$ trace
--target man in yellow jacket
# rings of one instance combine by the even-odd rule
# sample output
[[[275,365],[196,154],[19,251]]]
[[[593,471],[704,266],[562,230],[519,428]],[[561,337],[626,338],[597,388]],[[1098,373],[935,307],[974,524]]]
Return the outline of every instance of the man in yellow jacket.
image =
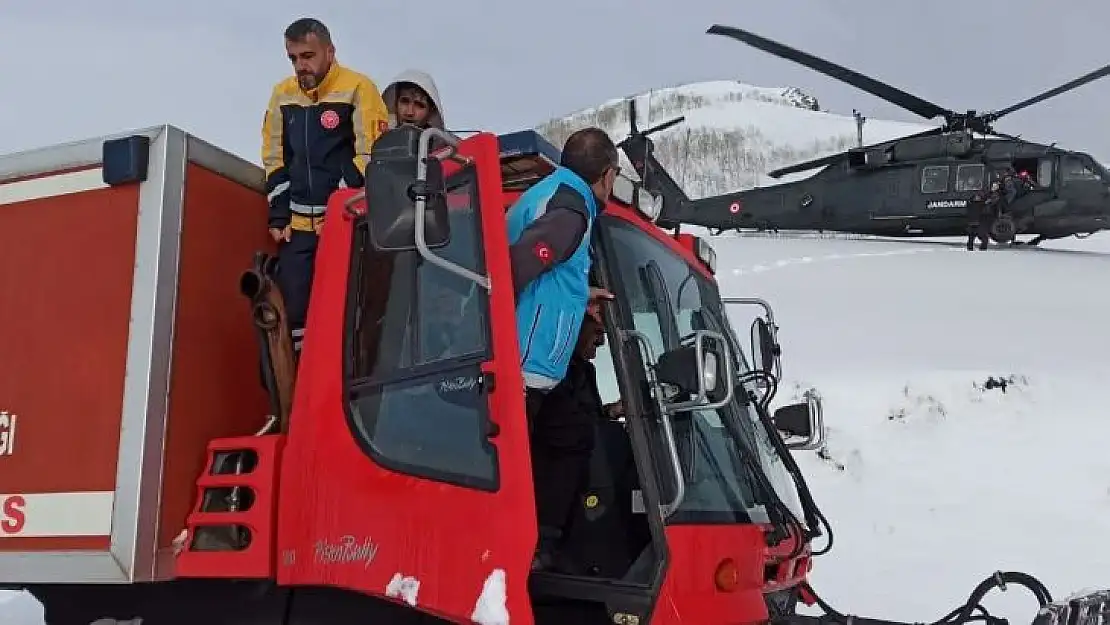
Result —
[[[295,348],[299,351],[303,339],[317,243],[328,198],[339,187],[363,187],[365,170],[373,144],[389,125],[387,108],[375,83],[365,75],[342,66],[335,60],[335,48],[326,25],[313,18],[301,18],[289,25],[284,34],[286,50],[296,74],[279,82],[272,92],[262,126],[262,154],[269,205],[268,231],[279,245],[276,279],[285,301]]]

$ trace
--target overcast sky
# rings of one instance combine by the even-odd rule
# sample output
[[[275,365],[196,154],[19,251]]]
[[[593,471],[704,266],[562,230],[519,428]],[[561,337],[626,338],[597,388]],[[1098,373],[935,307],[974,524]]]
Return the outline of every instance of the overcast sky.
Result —
[[[536,5],[558,10],[543,14],[516,0],[437,0],[372,2],[351,0],[173,0],[55,0],[38,3],[0,0],[5,35],[0,40],[0,72],[5,96],[0,101],[0,153],[168,122],[257,162],[260,119],[272,84],[291,72],[282,46],[282,28],[307,11],[332,27],[340,60],[368,74],[381,87],[408,65],[431,72],[440,86],[450,127],[512,131],[608,99],[659,86],[705,79],[737,79],[763,86],[795,85],[817,96],[823,107],[846,113],[857,107],[871,117],[918,121],[915,116],[819,74],[727,39],[703,34],[715,22],[743,27],[850,67],[952,109],[999,109],[1110,62],[1110,49],[1102,44],[1110,17],[1110,3],[1096,0],[1069,0],[1066,12],[1057,3],[1004,0],[905,2],[885,0],[779,0],[757,3],[745,0],[562,0]],[[1088,150],[1110,161],[1110,136],[1104,107],[1110,102],[1110,77],[1004,119],[998,129]]]

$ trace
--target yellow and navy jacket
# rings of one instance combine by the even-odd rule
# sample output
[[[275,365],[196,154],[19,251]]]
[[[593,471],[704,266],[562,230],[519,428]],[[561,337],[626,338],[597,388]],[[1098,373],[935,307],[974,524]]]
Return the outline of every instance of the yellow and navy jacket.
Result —
[[[297,230],[312,230],[313,220],[322,217],[329,197],[338,187],[362,187],[372,144],[389,126],[388,112],[377,86],[365,75],[334,63],[317,89],[306,92],[301,89],[294,75],[274,86],[264,118],[262,130],[262,158],[266,176],[265,187],[269,203],[269,227],[278,229],[290,225]]]

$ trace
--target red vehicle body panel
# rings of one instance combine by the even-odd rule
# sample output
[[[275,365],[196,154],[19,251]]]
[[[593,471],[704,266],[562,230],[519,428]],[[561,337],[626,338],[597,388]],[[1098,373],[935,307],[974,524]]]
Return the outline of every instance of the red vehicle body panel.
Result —
[[[665,529],[670,555],[664,581],[651,621],[652,625],[678,625],[687,623],[733,625],[763,622],[768,617],[763,597],[764,543],[760,527],[749,525],[671,525]],[[736,563],[738,577],[735,589],[727,592],[717,588],[715,578],[718,565],[727,557]]]
[[[0,584],[142,582],[173,578],[172,539],[183,529],[210,439],[251,434],[264,423],[267,401],[258,377],[257,341],[249,322],[247,302],[237,291],[238,278],[255,250],[274,248],[264,228],[268,204],[255,168],[171,126],[137,130],[130,136],[150,140],[145,176],[109,186],[104,175],[122,161],[104,162],[105,137],[0,157],[0,233],[8,258],[0,272],[0,294],[8,305],[0,309],[0,340],[7,356],[0,364],[0,410],[16,415],[15,444],[0,454]]]
[[[278,543],[278,582],[287,585],[333,585],[381,596],[395,573],[420,580],[419,607],[439,614],[468,619],[488,577],[500,569],[507,579],[507,607],[515,623],[530,624],[526,582],[536,538],[533,491],[525,420],[502,417],[525,414],[516,332],[512,325],[492,323],[492,347],[497,384],[489,398],[492,415],[500,415],[500,434],[491,440],[500,455],[501,488],[493,494],[408,476],[381,467],[359,449],[348,426],[344,407],[344,325],[341,321],[346,305],[353,224],[343,205],[356,192],[340,191],[331,198],[318,256],[299,380],[280,480]],[[486,267],[492,282],[491,314],[494,319],[512,319],[515,313],[503,212],[483,210],[482,232],[486,242]],[[479,166],[479,193],[483,206],[499,206],[501,191],[497,137],[482,133],[461,143],[458,154],[475,159]],[[338,562],[331,554],[347,542],[353,546],[353,559]]]
[[[258,224],[268,210],[264,195],[194,163],[189,163],[183,199],[182,229],[174,335],[165,438],[165,464],[162,474],[162,501],[158,526],[159,566],[163,580],[172,573],[171,542],[185,526],[186,516],[194,503],[197,477],[203,474],[206,457],[201,451],[214,439],[226,436],[248,436],[261,427],[268,407],[266,394],[258,379],[258,359],[254,329],[246,321],[250,303],[238,292],[239,277],[253,250],[265,250],[271,253],[275,246]]]
[[[34,531],[40,521],[27,501],[44,494],[75,493],[110,493],[115,490],[120,428],[119,424],[125,373],[139,192],[135,185],[41,198],[5,205],[0,216],[0,242],[5,250],[5,260],[0,271],[0,336],[7,357],[0,359],[0,393],[5,409],[17,414],[18,453],[3,457],[0,490],[0,551],[108,550],[110,538],[106,530],[103,535],[52,536]],[[75,273],[74,252],[87,248],[89,241],[97,241],[95,253],[80,254],[80,274]]]

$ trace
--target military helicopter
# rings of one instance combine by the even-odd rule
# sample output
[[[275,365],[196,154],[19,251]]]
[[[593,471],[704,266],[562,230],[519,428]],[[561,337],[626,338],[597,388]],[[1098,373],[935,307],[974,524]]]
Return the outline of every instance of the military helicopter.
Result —
[[[1070,236],[1084,237],[1110,227],[1110,172],[1087,153],[1032,142],[994,130],[993,123],[1004,116],[1109,75],[1110,65],[998,111],[957,113],[836,64],[738,28],[714,24],[707,33],[728,37],[835,78],[928,119],[943,118],[944,124],[919,133],[789,166],[769,173],[774,179],[823,167],[809,178],[691,201],[653,159],[648,135],[677,123],[681,118],[642,132],[636,128],[633,104],[631,135],[621,144],[649,189],[665,197],[659,223],[666,228],[685,223],[719,230],[815,230],[898,237],[941,237],[966,235],[968,203],[1007,170],[1025,177],[1026,189],[994,224],[990,238],[999,243],[1018,243],[1017,234],[1036,235],[1028,244]]]

